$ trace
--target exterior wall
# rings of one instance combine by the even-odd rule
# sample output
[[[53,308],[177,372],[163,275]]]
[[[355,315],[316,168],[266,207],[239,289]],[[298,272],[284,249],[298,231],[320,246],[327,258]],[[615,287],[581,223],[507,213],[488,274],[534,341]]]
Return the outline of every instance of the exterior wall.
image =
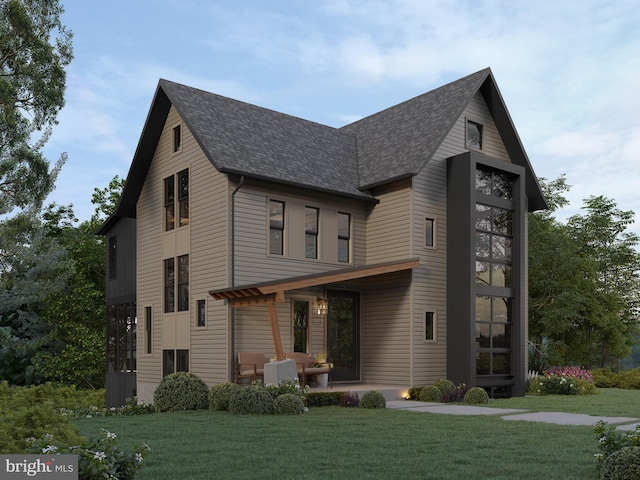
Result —
[[[106,284],[106,300],[108,305],[135,301],[136,283],[136,271],[135,267],[136,251],[136,220],[128,218],[120,218],[105,236],[106,245],[108,246],[110,238],[115,236],[117,241],[116,268],[116,278],[109,278],[109,271],[107,271]],[[106,260],[107,270],[109,265],[109,252],[107,252]]]
[[[145,334],[138,335],[138,395],[143,401],[152,402],[153,392],[162,377],[162,349],[190,349],[190,369],[210,384],[228,379],[227,344],[228,340],[226,321],[227,310],[226,305],[208,300],[208,290],[227,285],[227,245],[228,233],[225,227],[228,214],[228,189],[226,177],[214,169],[172,106],[168,116],[137,204],[138,229],[137,242],[137,267],[138,275],[137,302],[138,318],[143,320],[146,306],[152,308],[152,337],[151,354],[147,353]],[[188,311],[165,314],[163,306],[163,259],[189,253],[190,273],[189,285],[190,297]],[[163,231],[163,179],[189,168],[189,225],[177,228],[169,232]],[[207,327],[196,328],[196,299],[207,301]],[[181,124],[182,146],[179,153],[172,154],[172,127]]]

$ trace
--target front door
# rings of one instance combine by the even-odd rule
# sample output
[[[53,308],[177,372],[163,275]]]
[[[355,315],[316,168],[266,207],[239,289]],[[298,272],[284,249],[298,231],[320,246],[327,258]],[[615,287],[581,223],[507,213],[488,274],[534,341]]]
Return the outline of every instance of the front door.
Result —
[[[359,338],[359,292],[328,291],[327,341],[328,353],[328,361],[333,363],[332,379],[338,381],[354,381],[360,379],[359,362],[360,351]]]

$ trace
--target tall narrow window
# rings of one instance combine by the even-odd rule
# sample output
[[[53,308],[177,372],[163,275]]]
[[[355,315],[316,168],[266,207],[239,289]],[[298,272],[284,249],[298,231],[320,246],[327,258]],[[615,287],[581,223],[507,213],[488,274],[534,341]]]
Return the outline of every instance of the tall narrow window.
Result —
[[[145,332],[146,352],[148,355],[152,353],[152,307],[145,307]]]
[[[185,311],[189,310],[189,255],[185,255],[177,257],[178,263],[178,311]]]
[[[116,279],[117,275],[117,237],[113,236],[108,238],[108,265],[109,279]]]
[[[182,140],[181,133],[181,127],[182,126],[178,125],[173,128],[173,152],[175,153],[180,151],[181,149]]]
[[[175,197],[174,176],[172,176],[164,179],[164,196],[165,226],[165,230],[168,231],[175,229]]]
[[[178,225],[180,227],[185,226],[189,224],[189,169],[181,171],[178,175],[178,212],[179,216]]]
[[[318,259],[318,223],[319,211],[317,208],[309,207],[305,207],[305,258]]]
[[[276,255],[284,255],[284,230],[285,226],[284,221],[284,213],[285,203],[280,201],[270,200],[269,203],[269,226],[270,230],[269,249],[269,253]]]
[[[425,218],[425,236],[424,234],[425,242],[425,247],[435,247],[435,219],[431,218]]]
[[[466,130],[466,144],[467,148],[478,150],[483,150],[483,125],[472,121],[467,119]]]
[[[294,301],[294,352],[307,352],[308,334],[308,322],[309,302],[301,301]]]
[[[205,327],[206,325],[206,304],[205,300],[198,300],[197,303],[197,326],[200,327]]]
[[[173,258],[164,260],[164,313],[175,312],[175,262]]]
[[[350,233],[351,229],[350,214],[338,212],[338,262],[350,262]]]
[[[176,350],[176,372],[189,372],[189,350],[184,349],[182,350]]]
[[[424,338],[425,341],[431,341],[435,340],[435,312],[427,311],[429,312],[425,312]]]

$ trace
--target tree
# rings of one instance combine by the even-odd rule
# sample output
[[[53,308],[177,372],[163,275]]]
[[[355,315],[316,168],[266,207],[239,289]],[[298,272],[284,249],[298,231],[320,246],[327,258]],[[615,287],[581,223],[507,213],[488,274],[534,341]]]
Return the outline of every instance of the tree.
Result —
[[[15,207],[38,209],[47,195],[53,188],[57,174],[67,156],[63,154],[51,170],[41,151],[50,134],[59,112],[64,105],[64,95],[66,80],[65,68],[72,59],[71,33],[62,24],[59,17],[64,10],[57,0],[0,0],[0,214],[10,213]],[[39,138],[32,142],[37,133]]]

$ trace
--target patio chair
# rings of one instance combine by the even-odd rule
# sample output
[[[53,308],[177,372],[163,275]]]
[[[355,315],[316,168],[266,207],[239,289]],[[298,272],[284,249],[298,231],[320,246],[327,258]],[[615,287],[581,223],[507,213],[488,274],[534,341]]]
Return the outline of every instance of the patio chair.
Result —
[[[307,353],[295,352],[285,352],[285,357],[295,361],[298,373],[301,377],[301,385],[307,385],[306,381],[308,376],[327,374],[332,389],[331,377],[330,373],[331,369],[330,367],[315,367],[310,357]]]
[[[264,372],[265,356],[263,352],[238,352],[238,368],[236,376],[236,383],[238,383],[239,379],[250,377],[255,381],[256,381],[258,377],[264,377]]]

